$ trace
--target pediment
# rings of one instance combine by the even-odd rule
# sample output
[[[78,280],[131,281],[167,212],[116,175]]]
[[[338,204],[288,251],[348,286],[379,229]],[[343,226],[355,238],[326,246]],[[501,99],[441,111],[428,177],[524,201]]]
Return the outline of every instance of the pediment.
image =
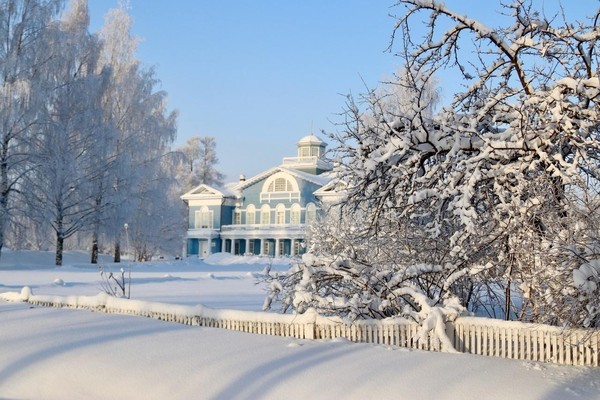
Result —
[[[231,197],[234,195],[226,189],[217,189],[205,184],[201,184],[180,197],[184,200],[199,199],[210,199],[227,197]]]
[[[339,199],[345,196],[346,192],[348,188],[348,184],[344,181],[338,179],[334,179],[329,182],[313,193],[317,196],[322,199]]]
[[[276,174],[286,174],[294,178],[313,183],[319,186],[322,186],[329,182],[330,179],[321,175],[315,175],[300,171],[279,166],[265,171],[243,182],[240,182],[236,187],[237,190],[243,190],[260,182],[260,185],[265,180]]]

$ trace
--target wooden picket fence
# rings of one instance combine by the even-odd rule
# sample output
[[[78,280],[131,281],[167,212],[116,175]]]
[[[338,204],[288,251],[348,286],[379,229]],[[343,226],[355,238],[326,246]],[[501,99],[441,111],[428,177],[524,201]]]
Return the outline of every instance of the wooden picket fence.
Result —
[[[352,342],[371,343],[433,351],[439,350],[439,342],[434,334],[420,335],[418,324],[405,320],[386,321],[372,320],[363,320],[350,324],[344,324],[340,320],[316,316],[309,318],[298,316],[227,310],[199,309],[191,307],[142,302],[144,306],[129,307],[131,300],[115,299],[100,305],[82,300],[70,301],[68,297],[57,302],[56,297],[31,296],[27,301],[35,306],[81,308],[110,313],[127,314],[190,325],[226,329],[250,333],[309,339],[325,339],[344,338]],[[446,333],[457,352],[565,365],[599,366],[600,330],[564,330],[553,326],[502,321],[475,317],[461,317],[446,324]]]
[[[447,325],[447,331],[457,351],[465,353],[514,359],[554,363],[564,365],[599,366],[600,331],[596,329],[562,329],[553,326],[500,321],[483,318],[469,317],[458,319],[452,323]]]

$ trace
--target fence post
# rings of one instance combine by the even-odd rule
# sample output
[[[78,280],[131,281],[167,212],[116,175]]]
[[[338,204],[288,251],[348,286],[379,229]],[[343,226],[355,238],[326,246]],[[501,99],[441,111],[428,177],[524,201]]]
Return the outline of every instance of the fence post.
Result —
[[[312,339],[310,340],[316,339],[316,325],[318,313],[314,308],[310,308],[305,311],[304,315],[307,322],[304,323],[305,337],[307,339]]]
[[[315,333],[316,328],[316,324],[313,322],[309,322],[311,323],[306,323],[304,328],[305,330],[305,338],[307,339],[314,340],[316,336]]]
[[[445,326],[445,332],[450,342],[454,348],[454,349],[458,350],[457,347],[455,340],[455,332],[454,321],[446,321]]]

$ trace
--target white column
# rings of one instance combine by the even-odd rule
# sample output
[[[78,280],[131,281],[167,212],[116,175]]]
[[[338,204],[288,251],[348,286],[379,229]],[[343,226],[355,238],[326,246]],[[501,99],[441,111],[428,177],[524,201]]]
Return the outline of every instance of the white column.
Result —
[[[275,257],[278,257],[280,253],[280,239],[275,239]]]
[[[264,239],[260,239],[260,250],[259,255],[263,256],[264,254]]]
[[[290,256],[292,256],[292,257],[296,255],[295,253],[295,249],[296,239],[291,239],[291,245],[290,252]]]
[[[230,254],[235,255],[235,239],[229,239],[230,241]]]
[[[250,241],[249,239],[245,239],[245,254],[248,254],[249,250],[249,245]]]

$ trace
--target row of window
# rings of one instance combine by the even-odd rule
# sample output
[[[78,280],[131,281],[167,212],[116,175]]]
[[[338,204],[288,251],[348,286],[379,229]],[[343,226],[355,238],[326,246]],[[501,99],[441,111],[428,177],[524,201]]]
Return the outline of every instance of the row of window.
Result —
[[[301,224],[302,209],[300,205],[296,203],[288,209],[282,204],[278,204],[274,210],[274,221],[271,220],[272,213],[271,208],[268,204],[263,205],[258,211],[254,205],[248,205],[245,210],[235,209],[233,217],[233,225],[242,225],[242,214],[246,213],[245,224],[249,225],[260,224],[285,224],[288,219],[290,224],[295,225]],[[213,229],[214,225],[214,212],[205,206],[195,212],[195,225],[196,229]],[[312,203],[306,204],[305,223],[310,224],[315,220],[317,210],[316,205]],[[289,219],[286,218],[289,212]]]
[[[242,225],[242,214],[245,213],[246,217],[245,224],[249,225],[260,224],[285,224],[288,219],[286,218],[289,211],[289,223],[294,225],[301,224],[302,207],[296,203],[288,209],[282,204],[278,204],[274,210],[274,221],[271,221],[272,212],[271,211],[271,207],[267,204],[262,205],[258,213],[256,207],[252,204],[248,205],[245,210],[236,209],[234,212],[233,225]],[[306,205],[305,223],[308,224],[312,222],[316,217],[317,206],[311,202]]]
[[[248,244],[249,244],[249,248],[247,249],[247,253],[252,254],[260,254],[260,246],[256,244],[254,240],[250,240]],[[274,245],[269,241],[265,240],[263,244],[263,254],[267,254],[267,255],[271,253],[271,247]],[[293,247],[293,251],[296,255],[300,254],[301,249],[302,245],[300,241],[295,241]],[[284,256],[284,247],[282,244],[279,248],[279,252],[278,256]],[[236,254],[239,254],[239,243],[236,243]]]

